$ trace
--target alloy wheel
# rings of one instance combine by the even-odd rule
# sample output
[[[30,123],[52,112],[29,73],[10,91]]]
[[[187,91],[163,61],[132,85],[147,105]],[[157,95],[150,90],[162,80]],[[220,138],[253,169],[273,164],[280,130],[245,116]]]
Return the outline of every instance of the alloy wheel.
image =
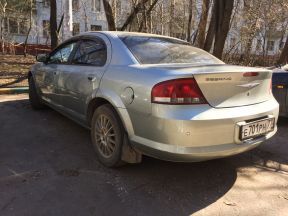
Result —
[[[97,147],[99,151],[103,157],[108,158],[112,156],[116,149],[117,137],[113,124],[107,115],[102,114],[100,115],[99,115],[96,121],[95,130],[95,135]]]

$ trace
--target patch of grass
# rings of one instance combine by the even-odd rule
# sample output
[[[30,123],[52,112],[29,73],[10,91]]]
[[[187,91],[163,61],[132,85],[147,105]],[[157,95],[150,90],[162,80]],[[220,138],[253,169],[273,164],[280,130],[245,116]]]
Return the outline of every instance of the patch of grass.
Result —
[[[25,78],[30,68],[36,61],[34,56],[27,56],[27,57],[15,55],[0,55],[0,88],[3,87],[11,87],[24,86],[28,86],[27,78],[26,80]]]

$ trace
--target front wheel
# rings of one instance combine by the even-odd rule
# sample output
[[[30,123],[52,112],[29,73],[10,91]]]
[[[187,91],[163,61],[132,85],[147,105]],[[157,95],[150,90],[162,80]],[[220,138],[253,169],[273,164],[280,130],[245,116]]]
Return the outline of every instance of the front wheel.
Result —
[[[32,108],[37,110],[38,109],[42,109],[44,107],[43,103],[42,103],[40,98],[36,89],[35,82],[32,76],[31,77],[30,76],[28,80],[29,86],[29,100],[32,107]]]
[[[117,114],[111,105],[106,104],[97,108],[94,113],[92,120],[91,129],[91,136],[92,142],[98,158],[100,162],[104,165],[108,167],[117,167],[125,163],[121,159],[122,153],[122,149],[124,137],[124,130],[121,122]]]

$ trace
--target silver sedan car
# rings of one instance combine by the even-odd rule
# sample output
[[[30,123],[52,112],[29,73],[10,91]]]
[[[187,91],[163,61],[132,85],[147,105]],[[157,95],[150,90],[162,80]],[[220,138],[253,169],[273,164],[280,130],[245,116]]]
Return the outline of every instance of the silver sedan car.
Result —
[[[91,130],[91,138],[97,156],[100,162],[109,167],[118,166],[124,162],[133,163],[141,162],[142,154],[165,160],[184,162],[209,160],[237,154],[254,148],[274,135],[277,130],[276,122],[278,117],[279,107],[271,92],[271,71],[264,69],[228,65],[203,50],[191,46],[187,42],[174,38],[150,34],[121,32],[89,32],[74,37],[64,42],[48,55],[41,55],[37,56],[38,63],[33,66],[29,73],[30,101],[33,108],[38,109],[46,105],[53,108]]]

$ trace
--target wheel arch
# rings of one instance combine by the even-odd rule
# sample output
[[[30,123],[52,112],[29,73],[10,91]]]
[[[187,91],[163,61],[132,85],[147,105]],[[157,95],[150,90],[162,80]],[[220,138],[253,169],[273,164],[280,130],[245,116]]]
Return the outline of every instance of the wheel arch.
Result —
[[[134,133],[131,120],[127,111],[128,110],[124,108],[120,108],[110,100],[108,98],[104,97],[95,97],[89,101],[87,108],[86,116],[89,127],[91,126],[91,121],[95,110],[102,105],[106,104],[110,104],[119,117],[123,126],[129,137],[134,134]]]

